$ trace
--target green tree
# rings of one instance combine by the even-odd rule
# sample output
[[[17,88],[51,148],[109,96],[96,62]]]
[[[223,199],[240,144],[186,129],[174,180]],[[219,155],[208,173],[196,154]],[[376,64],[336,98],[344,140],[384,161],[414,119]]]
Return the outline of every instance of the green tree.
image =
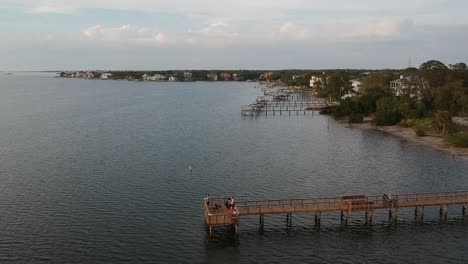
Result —
[[[459,70],[463,71],[467,69],[467,67],[466,63],[462,62],[458,62],[460,63],[450,64],[449,65],[450,69],[455,70]]]
[[[380,126],[395,125],[401,120],[402,116],[400,112],[400,105],[399,101],[397,97],[383,97],[377,101],[377,109],[375,113],[374,120],[373,120],[376,125]]]
[[[445,136],[449,134],[451,132],[453,132],[453,124],[451,118],[451,117],[448,111],[442,111],[438,110],[434,115],[433,120],[433,126],[434,130],[440,134]]]
[[[323,97],[328,97],[331,101],[335,101],[339,99],[344,95],[348,93],[352,88],[352,87],[349,76],[347,74],[339,72],[331,75],[326,80],[324,87],[321,92]]]
[[[445,64],[439,61],[435,60],[431,60],[426,62],[422,64],[421,63],[420,69],[423,70],[427,70],[440,69],[447,70],[448,68]]]
[[[460,80],[458,81],[451,82],[443,86],[439,87],[434,90],[435,98],[435,105],[437,109],[447,111],[452,116],[456,115],[460,112],[464,113],[466,102],[467,104],[465,89],[463,81]]]

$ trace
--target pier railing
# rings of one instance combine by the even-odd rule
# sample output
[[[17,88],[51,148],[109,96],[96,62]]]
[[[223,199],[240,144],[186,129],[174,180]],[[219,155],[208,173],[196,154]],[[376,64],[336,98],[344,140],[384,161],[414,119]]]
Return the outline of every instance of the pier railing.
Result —
[[[253,201],[240,202],[236,203],[240,215],[286,213],[290,212],[333,211],[340,211],[344,210],[351,211],[367,211],[375,209],[403,207],[425,206],[447,204],[463,204],[468,203],[468,191],[458,191],[456,192],[424,193],[413,193],[407,194],[391,195],[389,199],[386,199],[382,196],[367,196],[363,195],[334,197],[297,199],[275,200]]]

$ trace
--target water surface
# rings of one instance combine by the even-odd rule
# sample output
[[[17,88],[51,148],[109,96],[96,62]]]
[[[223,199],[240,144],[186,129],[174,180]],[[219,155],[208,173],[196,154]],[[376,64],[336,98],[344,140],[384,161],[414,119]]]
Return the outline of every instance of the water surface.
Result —
[[[386,212],[376,213],[373,227],[364,227],[364,215],[351,214],[351,223],[347,228],[339,225],[339,215],[324,214],[320,231],[313,228],[313,215],[294,215],[292,230],[285,229],[285,216],[265,216],[265,234],[258,234],[258,218],[241,219],[239,240],[233,239],[231,228],[217,228],[213,240],[206,239],[201,201],[206,194],[233,195],[238,200],[248,199],[312,197],[322,195],[367,194],[468,190],[468,162],[435,150],[377,132],[349,128],[325,116],[317,115],[244,117],[240,115],[240,105],[250,102],[261,92],[251,83],[222,82],[210,83],[157,83],[60,79],[41,74],[29,75],[0,76],[0,262],[5,263],[287,263],[295,262],[370,263],[465,263],[468,249],[468,229],[461,219],[461,207],[449,208],[450,222],[438,224],[438,208],[426,209],[426,224],[418,225],[412,222],[413,210],[401,210],[399,226],[391,226],[386,221]]]

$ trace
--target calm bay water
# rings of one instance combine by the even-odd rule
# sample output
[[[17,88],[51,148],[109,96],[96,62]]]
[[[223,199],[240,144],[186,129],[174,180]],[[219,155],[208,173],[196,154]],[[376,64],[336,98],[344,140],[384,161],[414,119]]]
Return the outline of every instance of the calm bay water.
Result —
[[[246,199],[311,197],[320,195],[367,194],[468,190],[468,160],[453,159],[447,154],[376,132],[348,128],[325,116],[316,115],[244,117],[240,116],[240,106],[253,100],[261,92],[251,83],[143,83],[120,81],[94,81],[52,78],[48,74],[0,76],[0,263],[288,263],[292,262],[327,263],[465,263],[468,250],[468,225],[461,219],[461,207],[449,208],[450,222],[443,224],[437,223],[437,208],[426,210],[426,224],[418,225],[412,222],[412,210],[402,210],[399,225],[391,227],[386,221],[386,212],[376,213],[373,228],[364,227],[364,215],[352,214],[350,227],[340,227],[337,214],[323,214],[321,230],[313,229],[313,215],[294,215],[292,230],[284,229],[284,216],[265,216],[265,234],[258,235],[256,218],[242,218],[240,226],[240,240],[234,240],[230,228],[217,228],[213,240],[207,240],[203,222],[202,199],[207,193],[233,195],[238,201]]]

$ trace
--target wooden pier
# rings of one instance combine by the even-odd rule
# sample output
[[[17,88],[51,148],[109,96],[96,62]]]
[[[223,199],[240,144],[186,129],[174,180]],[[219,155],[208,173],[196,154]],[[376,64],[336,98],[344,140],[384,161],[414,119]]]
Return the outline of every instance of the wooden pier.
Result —
[[[367,223],[372,223],[373,212],[376,210],[388,210],[389,214],[389,221],[396,222],[399,208],[414,208],[415,212],[415,220],[423,221],[424,215],[424,208],[432,206],[440,206],[440,220],[443,221],[447,219],[448,209],[450,205],[462,205],[461,214],[465,217],[468,203],[468,191],[457,191],[453,192],[427,193],[402,194],[387,197],[379,196],[355,195],[336,197],[326,197],[299,199],[275,200],[251,201],[243,201],[234,203],[237,209],[235,214],[230,213],[225,206],[225,198],[210,198],[210,206],[204,200],[205,221],[211,237],[213,226],[220,226],[233,225],[238,235],[238,227],[241,217],[254,216],[259,216],[259,224],[261,229],[263,229],[264,215],[281,214],[286,215],[287,226],[291,226],[292,218],[292,214],[309,213],[314,214],[315,225],[320,225],[321,217],[321,213],[332,212],[341,212],[341,224],[347,224],[350,213],[355,212],[363,212]],[[215,209],[214,205],[220,205],[221,209]]]
[[[302,113],[306,114],[306,112],[311,111],[319,111],[327,107],[328,105],[326,101],[321,99],[315,99],[307,101],[294,101],[290,100],[278,101],[271,101],[257,100],[257,102],[249,105],[242,106],[241,111],[243,115],[259,115],[263,113],[266,115],[270,114],[275,115],[282,115],[283,113],[291,115],[292,112],[297,114]]]
[[[316,93],[312,91],[303,91],[291,89],[272,83],[263,83],[258,85],[262,87],[263,96],[258,96],[254,102],[248,105],[241,106],[241,114],[247,116],[255,116],[263,114],[280,115],[287,114],[289,115],[294,114],[298,115],[303,113],[304,115],[308,112],[320,111],[328,106],[326,99],[321,98],[317,98]]]

